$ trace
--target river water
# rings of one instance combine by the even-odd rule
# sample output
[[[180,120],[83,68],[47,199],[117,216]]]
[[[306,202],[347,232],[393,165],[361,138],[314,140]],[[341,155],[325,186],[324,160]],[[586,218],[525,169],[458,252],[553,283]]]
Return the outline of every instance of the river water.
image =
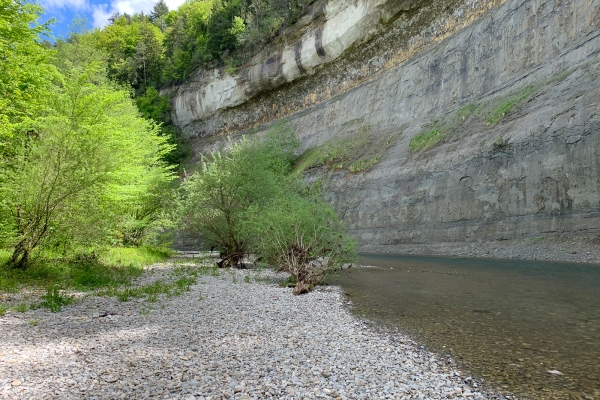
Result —
[[[362,255],[360,264],[378,267],[344,270],[331,283],[340,284],[353,303],[353,311],[358,315],[396,326],[433,351],[451,355],[466,372],[480,378],[489,386],[520,399],[600,399],[600,265],[593,265],[510,260],[468,259],[441,257],[374,255]]]

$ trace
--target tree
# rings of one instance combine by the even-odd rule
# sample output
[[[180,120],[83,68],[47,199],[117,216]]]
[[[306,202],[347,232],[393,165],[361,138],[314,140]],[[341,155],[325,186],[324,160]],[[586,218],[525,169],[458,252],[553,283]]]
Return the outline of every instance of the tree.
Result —
[[[48,32],[48,25],[51,21],[45,24],[36,24],[42,10],[39,6],[25,1],[11,0],[0,0],[0,155],[6,151],[10,151],[11,141],[18,123],[39,111],[43,106],[44,100],[44,94],[54,78],[54,69],[48,62],[52,53],[37,42],[39,36]]]
[[[310,290],[325,277],[328,272],[346,262],[353,261],[355,256],[355,242],[345,234],[344,225],[328,203],[323,198],[316,184],[309,186],[301,179],[291,174],[291,168],[298,143],[290,128],[283,123],[274,127],[263,141],[244,139],[239,142],[231,144],[228,153],[220,152],[205,160],[201,170],[192,175],[183,185],[185,195],[182,202],[182,223],[192,235],[197,235],[204,239],[206,245],[215,247],[221,252],[222,266],[235,266],[246,253],[253,252],[265,263],[275,266],[291,274],[296,283],[295,293],[300,294]]]
[[[95,47],[105,52],[108,56],[109,76],[121,83],[131,85],[136,89],[138,94],[143,93],[148,85],[160,86],[161,76],[163,44],[164,35],[161,30],[151,23],[148,18],[140,14],[135,14],[132,16],[124,15],[116,17],[113,23],[102,30],[93,32],[95,40]]]
[[[268,206],[260,210],[249,209],[249,213],[254,213],[254,218],[248,218],[251,222],[250,234],[253,239],[252,248],[264,263],[275,266],[281,270],[290,274],[295,282],[294,294],[302,294],[308,292],[325,278],[328,273],[346,263],[354,261],[356,256],[355,249],[356,245],[354,240],[345,234],[345,227],[329,204],[323,200],[320,191],[300,184],[301,190],[286,190]]]
[[[165,17],[169,14],[169,10],[167,5],[164,0],[159,0],[154,6],[150,14],[150,21],[156,26],[163,32],[166,30],[166,24]]]
[[[220,251],[225,265],[236,266],[249,250],[250,236],[247,227],[246,212],[252,207],[259,209],[265,205],[282,189],[281,182],[284,178],[285,161],[280,155],[261,145],[255,140],[243,139],[236,143],[230,143],[229,152],[217,152],[203,161],[200,169],[184,182],[183,187],[185,197],[182,206],[182,224],[184,229],[192,235],[200,236],[208,246],[215,247]]]
[[[18,141],[14,158],[2,160],[2,178],[5,183],[0,194],[0,212],[4,220],[3,235],[14,248],[10,263],[17,268],[26,269],[33,249],[57,244],[73,246],[77,244],[92,245],[110,242],[115,228],[123,216],[140,205],[140,200],[155,180],[170,181],[171,173],[159,159],[170,149],[164,139],[157,135],[157,128],[140,116],[128,93],[107,81],[97,82],[98,66],[93,64],[84,69],[72,68],[51,91],[45,113],[29,120],[26,132]]]

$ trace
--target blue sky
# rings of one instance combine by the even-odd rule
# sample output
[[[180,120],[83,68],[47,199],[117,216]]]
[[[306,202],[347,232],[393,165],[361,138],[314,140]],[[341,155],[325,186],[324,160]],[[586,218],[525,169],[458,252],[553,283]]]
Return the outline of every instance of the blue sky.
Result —
[[[38,0],[40,5],[44,7],[45,13],[41,19],[42,23],[53,17],[56,19],[56,24],[52,27],[53,35],[57,38],[65,39],[71,30],[72,22],[74,18],[85,18],[88,22],[87,28],[91,29],[92,27],[102,28],[108,24],[108,18],[116,12],[133,14],[134,13],[143,11],[147,13],[151,11],[156,1],[157,0]],[[185,0],[165,0],[170,10],[176,9]]]

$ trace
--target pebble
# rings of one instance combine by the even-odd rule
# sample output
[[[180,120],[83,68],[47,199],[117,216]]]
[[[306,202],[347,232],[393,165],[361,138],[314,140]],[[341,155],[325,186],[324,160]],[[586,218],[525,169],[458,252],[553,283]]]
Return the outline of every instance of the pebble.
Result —
[[[286,277],[269,271],[221,271],[220,276],[200,276],[196,285],[179,297],[164,298],[157,302],[133,301],[121,303],[115,298],[90,296],[56,314],[41,310],[7,314],[0,318],[1,341],[0,347],[0,398],[20,399],[47,398],[74,399],[122,399],[167,398],[215,400],[220,399],[310,399],[327,398],[350,399],[447,399],[491,399],[469,380],[463,379],[456,368],[404,336],[385,334],[370,323],[354,316],[346,309],[340,287],[321,287],[306,295],[294,296],[291,288],[283,288],[278,284]],[[34,325],[27,322],[33,319],[38,322]]]

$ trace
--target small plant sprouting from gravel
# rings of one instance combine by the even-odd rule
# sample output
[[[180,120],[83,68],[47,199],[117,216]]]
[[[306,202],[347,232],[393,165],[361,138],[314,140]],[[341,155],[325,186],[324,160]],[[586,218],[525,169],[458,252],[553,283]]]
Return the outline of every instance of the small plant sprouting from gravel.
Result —
[[[63,293],[61,295],[61,290],[58,285],[54,285],[48,287],[45,295],[41,296],[42,300],[43,300],[40,305],[47,308],[52,312],[58,312],[62,307],[71,304],[75,298],[72,296],[68,296]]]
[[[21,303],[16,306],[15,307],[15,311],[22,313],[28,311],[28,307],[26,303]]]
[[[141,308],[139,312],[140,312],[141,315],[146,315],[150,314],[151,310],[152,312],[151,308],[147,307],[146,308],[145,306]]]
[[[2,304],[0,304],[0,316],[6,315],[5,314],[8,309],[8,307],[6,305]]]
[[[181,265],[171,272],[170,277],[164,280],[158,280],[149,284],[139,286],[112,288],[107,289],[97,293],[101,296],[115,296],[120,302],[127,302],[134,298],[145,298],[148,302],[153,303],[157,302],[161,294],[168,298],[181,295],[185,292],[190,291],[192,286],[196,284],[200,275],[214,275],[216,268],[208,267],[192,267],[188,265]]]
[[[39,319],[36,315],[35,317],[28,321],[28,324],[33,327],[37,326],[39,322]]]
[[[246,283],[250,283],[250,277],[248,273],[246,276],[245,274],[244,280]]]

